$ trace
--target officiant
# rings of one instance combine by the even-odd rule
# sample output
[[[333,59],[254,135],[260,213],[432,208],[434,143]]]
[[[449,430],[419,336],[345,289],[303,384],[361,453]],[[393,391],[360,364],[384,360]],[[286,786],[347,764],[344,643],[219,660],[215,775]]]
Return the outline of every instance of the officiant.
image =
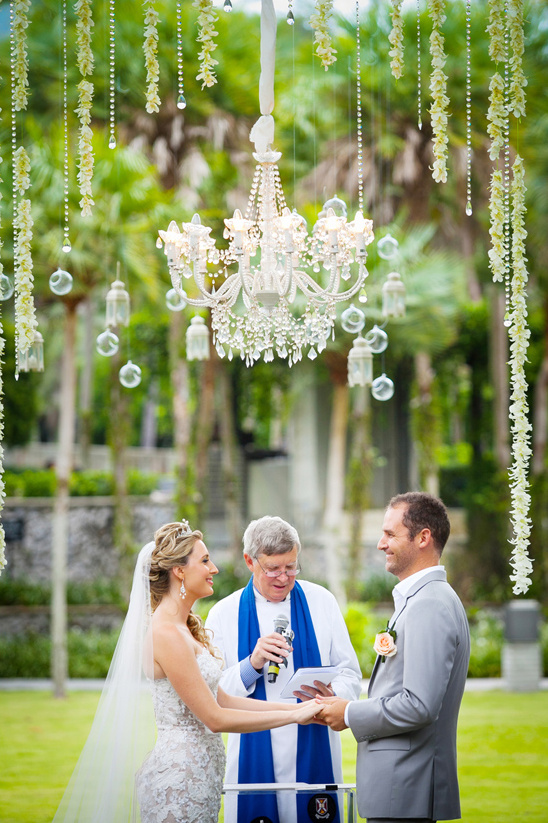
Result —
[[[348,700],[358,700],[361,688],[361,672],[342,614],[334,596],[323,587],[305,580],[297,581],[301,546],[297,530],[280,517],[266,516],[250,523],[244,534],[244,560],[252,575],[246,587],[233,593],[212,607],[205,625],[214,633],[213,642],[223,654],[226,667],[220,684],[226,692],[256,700],[291,701],[310,699],[318,694],[335,695]],[[243,735],[229,734],[228,741],[226,783],[342,783],[342,755],[339,735],[326,727],[315,724]],[[274,823],[294,823],[308,819],[310,796],[279,792],[275,794],[225,796],[225,823],[251,823],[257,818]],[[298,668],[336,666],[337,672],[331,681],[325,684],[317,680],[302,686],[294,696],[287,698],[280,696]],[[321,819],[340,821],[336,800],[331,794],[327,801],[320,801],[330,814]]]

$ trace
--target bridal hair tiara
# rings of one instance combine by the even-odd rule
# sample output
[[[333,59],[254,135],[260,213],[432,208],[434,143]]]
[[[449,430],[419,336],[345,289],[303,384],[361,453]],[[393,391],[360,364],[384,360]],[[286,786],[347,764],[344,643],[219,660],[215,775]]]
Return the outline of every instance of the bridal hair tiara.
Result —
[[[181,525],[177,533],[177,537],[182,537],[186,535],[192,534],[192,530],[187,519],[181,519]]]

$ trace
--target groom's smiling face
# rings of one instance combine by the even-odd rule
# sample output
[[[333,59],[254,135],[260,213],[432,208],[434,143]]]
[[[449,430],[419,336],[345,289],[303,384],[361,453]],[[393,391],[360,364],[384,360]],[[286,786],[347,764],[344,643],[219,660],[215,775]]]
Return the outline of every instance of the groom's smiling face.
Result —
[[[420,568],[421,557],[418,536],[411,540],[407,527],[403,523],[403,517],[406,510],[405,505],[387,508],[383,523],[383,535],[379,541],[377,548],[385,552],[386,562],[385,569],[402,580],[411,575]]]

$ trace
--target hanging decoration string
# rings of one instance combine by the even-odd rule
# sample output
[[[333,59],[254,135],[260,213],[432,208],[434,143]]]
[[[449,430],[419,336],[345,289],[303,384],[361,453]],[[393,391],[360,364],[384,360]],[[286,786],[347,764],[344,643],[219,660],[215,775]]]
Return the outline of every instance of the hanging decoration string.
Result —
[[[66,253],[70,252],[71,248],[69,226],[69,144],[68,121],[67,90],[67,7],[66,0],[63,0],[62,17],[62,50],[63,72],[63,138],[64,142],[63,151],[63,190],[64,212],[64,223],[62,251]]]
[[[471,216],[473,211],[472,206],[471,186],[472,170],[472,138],[471,115],[471,0],[466,0],[466,200],[465,211],[467,216]]]
[[[361,86],[361,46],[360,25],[359,0],[356,0],[356,108],[357,130],[357,151],[358,181],[358,210],[363,214],[364,209],[363,164],[363,134],[362,111]]]
[[[403,20],[401,10],[403,0],[391,0],[392,9],[391,14],[392,24],[392,28],[388,38],[392,47],[389,51],[389,55],[391,59],[390,65],[393,76],[397,79],[401,78],[403,74],[404,60],[403,31]]]
[[[430,87],[432,98],[432,104],[430,110],[433,135],[433,148],[434,162],[432,171],[434,181],[439,182],[447,182],[447,152],[448,141],[447,132],[449,99],[446,93],[447,85],[447,77],[443,71],[446,61],[446,55],[444,49],[444,38],[441,32],[441,28],[446,19],[445,12],[445,0],[429,0],[429,12],[432,22],[432,30],[430,38],[430,49],[432,68]]]
[[[94,84],[86,78],[93,74],[94,66],[94,59],[91,47],[92,37],[91,31],[94,24],[92,19],[91,0],[78,0],[75,6],[77,18],[76,28],[77,32],[77,63],[82,79],[78,85],[78,105],[76,112],[80,122],[78,152],[78,166],[79,170],[77,176],[81,198],[79,203],[82,216],[90,216],[94,205],[92,185],[94,166],[94,155],[92,147],[91,110],[94,92]]]
[[[526,266],[525,241],[527,234],[525,227],[525,192],[523,160],[518,154],[513,164],[512,203],[512,263],[513,271],[511,296],[510,363],[512,392],[510,402],[510,413],[512,440],[512,464],[510,470],[510,487],[512,507],[511,518],[513,532],[510,542],[513,546],[510,564],[514,570],[510,577],[514,584],[513,594],[524,594],[531,584],[532,563],[528,553],[531,525],[529,514],[531,501],[528,478],[528,467],[532,452],[530,445],[531,424],[528,419],[527,385],[525,370],[530,333],[527,323],[526,285],[528,278]]]
[[[10,9],[10,19],[11,27],[10,38],[13,76],[12,81],[12,145],[13,151],[14,241],[16,355],[16,378],[19,372],[19,355],[27,352],[34,340],[34,333],[37,326],[32,290],[33,286],[33,265],[31,249],[32,233],[31,201],[23,196],[30,186],[30,161],[24,147],[16,148],[16,112],[26,108],[28,100],[28,67],[26,35],[28,24],[28,11],[30,7],[30,0],[13,0]]]
[[[176,36],[177,40],[176,44],[177,56],[177,75],[178,87],[177,108],[182,109],[186,108],[186,100],[184,96],[183,60],[182,28],[181,13],[181,0],[177,0],[176,9]]]
[[[416,6],[417,8],[417,86],[417,122],[419,130],[422,130],[422,79],[421,56],[421,35],[420,0],[417,0]]]
[[[489,262],[494,282],[502,282],[508,278],[508,206],[505,194],[506,186],[499,159],[501,150],[507,145],[507,110],[504,100],[505,81],[498,71],[495,71],[490,82],[490,94],[487,118],[488,122],[487,131],[491,141],[489,148],[489,158],[498,162],[491,175],[489,211],[490,209],[490,227],[491,247],[488,252]],[[489,0],[489,24],[486,30],[490,37],[489,54],[492,61],[506,65],[506,29],[504,15],[504,0]],[[506,316],[508,316],[508,304],[509,296],[507,287],[507,297]]]
[[[109,0],[109,92],[110,96],[109,105],[109,141],[108,145],[110,149],[116,148],[116,100],[115,96],[116,90],[115,86],[116,46],[115,6],[115,0]]]
[[[5,498],[5,486],[3,477],[4,473],[4,453],[3,446],[4,424],[3,385],[3,376],[5,341],[0,311],[0,512],[3,510]],[[5,553],[5,534],[3,525],[0,518],[0,576],[7,563]],[[0,282],[2,282],[3,272],[3,264],[0,258]],[[0,253],[3,247],[3,242],[0,235]],[[2,168],[3,158],[0,156],[0,168]],[[1,186],[0,188],[0,200],[2,199]],[[0,184],[4,181],[0,177]]]
[[[146,79],[147,86],[146,93],[146,111],[149,113],[158,112],[161,102],[158,92],[159,70],[159,65],[157,57],[158,45],[158,33],[157,26],[159,19],[159,15],[155,8],[154,0],[146,0],[145,4],[144,29],[144,38],[143,49],[145,57]]]
[[[329,27],[329,21],[333,13],[333,0],[316,0],[315,13],[312,15],[309,22],[315,34],[316,53],[325,69],[327,71],[330,65],[336,62],[336,51],[333,47]]]
[[[214,8],[212,0],[193,0],[193,6],[199,10],[198,21],[198,32],[197,41],[203,45],[198,55],[200,63],[200,70],[195,79],[202,81],[202,90],[205,86],[210,87],[217,83],[217,78],[213,70],[218,61],[212,57],[213,53],[218,46],[214,39],[219,34],[215,29],[215,23],[218,18]]]

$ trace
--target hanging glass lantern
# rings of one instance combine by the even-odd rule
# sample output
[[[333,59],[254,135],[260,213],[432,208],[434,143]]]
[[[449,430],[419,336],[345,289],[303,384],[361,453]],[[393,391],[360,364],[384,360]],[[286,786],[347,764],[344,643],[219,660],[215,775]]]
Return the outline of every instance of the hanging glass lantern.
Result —
[[[405,296],[406,290],[399,273],[395,272],[388,273],[387,279],[383,285],[382,290],[382,295],[383,299],[382,306],[382,313],[385,318],[392,317],[403,317],[405,314]]]
[[[27,351],[18,353],[18,370],[21,372],[28,372],[32,371],[39,372],[44,372],[43,341],[43,337],[39,331],[34,331],[34,339]]]
[[[358,337],[353,341],[353,346],[348,355],[348,384],[350,387],[357,386],[370,386],[373,378],[373,354],[367,341],[363,337]]]
[[[106,327],[128,326],[130,314],[130,301],[128,292],[126,290],[123,282],[119,280],[115,280],[112,284],[106,296]]]
[[[372,397],[379,401],[386,401],[392,398],[394,394],[394,382],[384,373],[373,380],[371,388]]]
[[[14,290],[14,286],[12,282],[8,276],[3,273],[0,276],[0,301],[5,301],[9,299],[13,294]]]
[[[49,277],[49,286],[51,291],[58,296],[62,296],[69,293],[71,291],[73,284],[73,279],[70,273],[65,270],[59,268]]]
[[[119,345],[119,339],[116,334],[107,329],[98,335],[96,342],[96,349],[99,354],[106,357],[111,357],[118,351]]]
[[[135,388],[141,383],[141,370],[139,366],[135,364],[129,359],[126,364],[119,369],[119,380],[122,385],[127,388]]]
[[[194,316],[191,321],[186,333],[187,361],[196,360],[205,360],[209,359],[209,330],[204,320],[201,316]]]

